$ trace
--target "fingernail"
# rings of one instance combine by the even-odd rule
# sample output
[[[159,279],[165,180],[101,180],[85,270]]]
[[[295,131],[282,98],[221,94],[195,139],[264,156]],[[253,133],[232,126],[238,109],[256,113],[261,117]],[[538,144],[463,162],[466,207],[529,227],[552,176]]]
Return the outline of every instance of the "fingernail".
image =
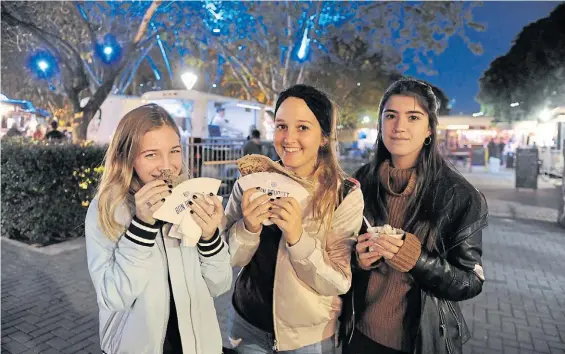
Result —
[[[271,198],[270,200],[271,202],[275,201],[275,199]]]
[[[268,194],[268,196],[272,196],[273,195],[270,191]]]
[[[192,198],[194,199],[197,199],[197,196],[195,195],[194,194]]]
[[[282,197],[276,197],[276,199],[280,199]]]
[[[190,204],[188,205],[193,205],[193,202],[191,201],[187,202]]]
[[[213,193],[209,193],[209,196],[214,196],[214,194]]]
[[[171,189],[174,187],[172,186],[174,185],[170,184],[167,186]]]
[[[192,210],[190,210],[190,214],[194,214],[194,211]]]
[[[163,198],[160,200],[163,202],[166,200]]]
[[[260,187],[256,187],[257,190],[260,190]]]

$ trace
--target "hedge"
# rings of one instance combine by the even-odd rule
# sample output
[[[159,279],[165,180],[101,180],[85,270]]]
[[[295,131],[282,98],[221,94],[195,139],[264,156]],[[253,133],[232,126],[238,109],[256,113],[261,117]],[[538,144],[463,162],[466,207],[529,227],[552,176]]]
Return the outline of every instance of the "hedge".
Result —
[[[94,146],[84,146],[69,144],[50,144],[17,140],[3,140],[1,146],[1,231],[3,236],[30,244],[43,246],[82,236],[84,235],[84,222],[89,201],[93,198],[100,177],[103,170],[102,164],[105,148]]]

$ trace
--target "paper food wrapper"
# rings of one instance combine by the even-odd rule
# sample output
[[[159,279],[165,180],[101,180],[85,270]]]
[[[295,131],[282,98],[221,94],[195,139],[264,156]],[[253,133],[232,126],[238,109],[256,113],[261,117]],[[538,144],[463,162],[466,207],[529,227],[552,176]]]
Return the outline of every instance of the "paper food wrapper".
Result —
[[[256,173],[252,173],[240,178],[238,182],[243,191],[253,188],[259,187],[260,189],[250,197],[251,201],[265,194],[272,193],[272,198],[281,197],[292,197],[296,199],[302,210],[304,212],[308,203],[308,199],[310,195],[306,189],[302,185],[290,178],[279,173],[269,172],[260,172]],[[270,220],[264,220],[263,225],[268,226],[273,224]]]
[[[195,222],[193,216],[189,212],[185,212],[185,215],[182,219],[180,224],[177,228],[177,232],[184,236],[182,237],[175,237],[181,239],[184,246],[193,247],[198,243],[202,234],[202,230],[200,226]],[[210,197],[206,195],[206,198],[217,198],[221,203],[224,197],[218,196]],[[208,203],[212,204],[211,199]],[[199,199],[201,196],[198,195]]]
[[[276,162],[265,156],[256,154],[250,154],[252,155],[247,155],[237,160],[238,169],[242,176],[264,172],[278,173],[284,175],[298,183],[310,193],[314,190],[314,185],[310,182],[305,181],[292,172],[285,169],[280,163]]]
[[[394,228],[388,224],[383,225],[385,226],[370,227],[367,231],[373,234],[372,238],[378,238],[380,234],[384,234],[388,235],[397,239],[402,239],[405,233],[402,229],[396,228]]]
[[[216,195],[222,182],[217,179],[201,177],[187,180],[181,183],[172,190],[172,194],[165,198],[164,204],[153,214],[153,218],[174,224],[168,235],[182,240],[184,246],[195,246],[201,236],[202,230],[195,222],[189,212],[189,201],[193,199],[193,195],[198,195],[207,196],[211,193]]]

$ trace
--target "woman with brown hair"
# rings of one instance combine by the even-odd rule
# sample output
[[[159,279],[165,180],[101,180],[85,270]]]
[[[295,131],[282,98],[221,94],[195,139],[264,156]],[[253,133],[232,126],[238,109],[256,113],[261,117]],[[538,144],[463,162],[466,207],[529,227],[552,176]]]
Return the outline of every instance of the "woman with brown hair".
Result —
[[[352,243],[350,239],[358,231],[362,221],[363,198],[357,183],[347,178],[340,168],[336,153],[336,115],[335,108],[325,94],[310,86],[296,85],[281,93],[276,103],[274,145],[286,174],[314,187],[304,220],[302,210],[294,198],[277,198],[266,195],[251,201],[250,196],[257,191],[254,187],[245,191],[236,183],[226,209],[227,223],[227,235],[233,266],[243,267],[236,282],[233,297],[233,309],[229,337],[237,353],[269,353],[276,351],[287,353],[334,353],[337,319],[341,310],[341,295],[349,290],[351,278],[350,259]],[[275,225],[263,226],[264,220],[269,220]]]
[[[354,259],[357,270],[353,276],[353,284],[344,308],[342,337],[346,342],[344,353],[356,354],[363,353],[395,354],[408,353],[436,354],[441,353],[461,353],[463,344],[470,336],[457,302],[477,296],[481,292],[484,280],[482,264],[482,229],[487,226],[488,212],[484,196],[451,166],[439,152],[437,144],[438,101],[430,86],[420,81],[405,79],[393,84],[385,93],[379,108],[379,131],[374,159],[356,173],[365,197],[365,216],[373,226],[389,225],[399,229],[398,235],[369,232],[359,236]]]

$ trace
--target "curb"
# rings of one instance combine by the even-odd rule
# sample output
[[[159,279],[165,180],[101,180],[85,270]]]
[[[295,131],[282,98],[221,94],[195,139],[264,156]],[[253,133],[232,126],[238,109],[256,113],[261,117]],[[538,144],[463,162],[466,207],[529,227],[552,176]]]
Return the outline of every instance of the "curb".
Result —
[[[41,247],[35,247],[22,242],[18,241],[2,236],[0,238],[2,243],[6,243],[14,246],[20,248],[33,252],[50,256],[56,255],[60,254],[64,252],[76,250],[81,249],[85,247],[85,238],[83,237],[77,238],[59,243],[47,246]]]

